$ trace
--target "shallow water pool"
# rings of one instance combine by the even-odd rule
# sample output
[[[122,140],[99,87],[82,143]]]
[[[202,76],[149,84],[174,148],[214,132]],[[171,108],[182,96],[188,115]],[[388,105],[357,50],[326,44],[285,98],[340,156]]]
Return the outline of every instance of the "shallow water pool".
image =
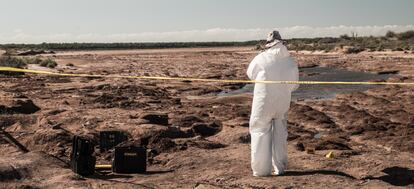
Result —
[[[349,82],[360,81],[371,81],[386,80],[394,74],[376,74],[364,72],[349,71],[345,70],[338,69],[326,67],[315,67],[311,68],[306,68],[300,69],[300,81],[345,81]],[[343,93],[349,93],[359,91],[363,91],[375,88],[382,87],[381,85],[301,85],[297,91],[292,94],[292,100],[296,101],[299,100],[321,100],[325,99],[334,98],[336,94]],[[245,93],[252,93],[254,88],[254,84],[248,84],[240,89],[232,91],[227,92],[223,92],[218,95],[222,96],[228,96],[240,94]]]

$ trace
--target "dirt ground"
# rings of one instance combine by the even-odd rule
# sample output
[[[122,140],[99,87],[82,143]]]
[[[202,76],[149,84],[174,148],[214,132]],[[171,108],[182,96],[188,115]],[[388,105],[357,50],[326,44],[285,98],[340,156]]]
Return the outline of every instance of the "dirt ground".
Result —
[[[259,178],[251,176],[248,125],[252,95],[217,96],[219,92],[240,89],[244,85],[223,83],[201,83],[185,81],[150,81],[126,79],[73,78],[27,74],[18,76],[0,76],[0,124],[4,130],[0,133],[0,188],[220,188],[394,188],[403,187],[414,188],[414,86],[389,86],[348,94],[339,94],[336,98],[327,100],[293,102],[289,114],[289,167],[285,175]],[[53,70],[65,73],[81,73],[111,75],[132,75],[234,79],[247,79],[245,73],[248,64],[257,53],[252,47],[238,48],[219,48],[105,51],[59,52],[52,56],[60,65]],[[87,134],[98,140],[98,131],[115,129],[127,131],[132,139],[149,148],[148,173],[127,175],[98,173],[88,178],[78,176],[69,169],[68,162],[73,134]],[[291,52],[301,67],[317,65],[384,74],[390,72],[399,74],[388,80],[399,82],[414,82],[414,53],[362,53],[355,55],[327,53]],[[108,164],[111,158],[110,154],[97,151],[98,163]],[[150,119],[155,115],[168,116],[168,120]],[[330,150],[334,155],[333,159],[324,157]],[[31,69],[47,69],[31,65]],[[306,153],[315,148],[315,154]]]

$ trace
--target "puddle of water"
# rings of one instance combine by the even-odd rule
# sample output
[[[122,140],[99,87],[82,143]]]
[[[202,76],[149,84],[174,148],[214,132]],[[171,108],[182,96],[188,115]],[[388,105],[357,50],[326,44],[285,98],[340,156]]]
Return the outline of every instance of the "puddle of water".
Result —
[[[315,137],[313,138],[318,139],[322,138],[322,133],[318,133],[313,136]]]
[[[363,72],[349,71],[326,67],[314,67],[312,68],[306,68],[300,69],[300,80],[303,81],[348,81],[346,82],[359,81],[386,80],[394,74],[376,74]],[[321,100],[333,98],[338,94],[343,93],[348,93],[360,91],[364,91],[375,88],[382,87],[379,85],[300,85],[299,89],[295,91],[292,95],[292,100],[296,101],[299,100]],[[229,96],[246,93],[252,93],[254,88],[254,84],[249,84],[244,87],[240,89],[228,92],[223,92],[218,95],[222,96]]]

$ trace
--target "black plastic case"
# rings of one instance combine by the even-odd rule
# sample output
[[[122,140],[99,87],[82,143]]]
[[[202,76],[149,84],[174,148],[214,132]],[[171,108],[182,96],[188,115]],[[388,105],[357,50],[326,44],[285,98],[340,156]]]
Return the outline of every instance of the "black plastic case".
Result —
[[[142,147],[128,146],[130,147],[115,147],[113,162],[112,164],[113,172],[118,173],[124,173],[128,174],[133,173],[146,173],[147,155],[146,148]]]
[[[72,144],[72,149],[70,162],[72,170],[76,173],[80,175],[85,176],[93,175],[95,171],[96,157],[94,157],[94,148],[95,146],[92,140],[84,138],[78,136],[74,136]]]
[[[100,134],[100,151],[103,152],[111,149],[117,145],[123,142],[128,140],[128,134],[122,131],[101,131]]]

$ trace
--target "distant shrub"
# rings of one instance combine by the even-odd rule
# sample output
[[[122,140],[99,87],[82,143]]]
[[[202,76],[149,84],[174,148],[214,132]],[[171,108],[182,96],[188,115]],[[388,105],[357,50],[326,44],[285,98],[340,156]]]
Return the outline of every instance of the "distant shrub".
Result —
[[[399,40],[401,40],[414,39],[414,30],[410,30],[410,31],[399,33],[398,36],[397,36]]]
[[[38,64],[43,67],[54,68],[57,66],[57,63],[53,60],[49,58],[44,60],[43,60]]]
[[[25,68],[27,65],[26,61],[24,59],[10,56],[0,56],[0,66],[8,67],[21,68]]]
[[[350,48],[346,48],[344,52],[344,53],[349,54],[356,54],[361,52],[365,50],[364,49],[360,47],[348,47]]]
[[[398,35],[396,33],[392,31],[388,31],[385,36],[388,38],[394,38]]]
[[[342,39],[349,40],[352,38],[350,37],[346,34],[343,35],[340,35],[341,40]]]
[[[43,59],[39,57],[27,58],[26,57],[24,58],[9,56],[4,56],[0,57],[0,66],[14,67],[19,68],[23,68],[27,66],[27,64],[36,64],[43,67],[54,68],[57,66],[57,63],[53,60],[49,58],[47,59]]]
[[[42,59],[38,57],[33,57],[35,58],[27,58],[23,59],[25,60],[27,64],[40,64],[43,60]]]
[[[378,45],[378,47],[374,50],[379,51],[384,51],[384,48],[382,44]]]
[[[67,63],[69,64],[66,64],[66,66],[73,67],[75,65],[71,63]]]
[[[16,50],[7,48],[6,47],[4,55],[8,56],[12,56],[16,54]]]

